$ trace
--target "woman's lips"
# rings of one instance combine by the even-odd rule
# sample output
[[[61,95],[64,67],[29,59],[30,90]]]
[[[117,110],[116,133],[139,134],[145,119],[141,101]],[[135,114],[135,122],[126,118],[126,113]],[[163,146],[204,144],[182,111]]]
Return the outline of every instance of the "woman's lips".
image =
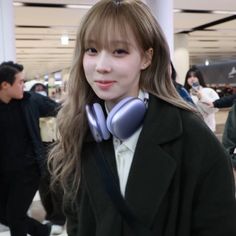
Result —
[[[105,90],[110,88],[115,82],[116,81],[95,81],[96,85],[101,89]]]

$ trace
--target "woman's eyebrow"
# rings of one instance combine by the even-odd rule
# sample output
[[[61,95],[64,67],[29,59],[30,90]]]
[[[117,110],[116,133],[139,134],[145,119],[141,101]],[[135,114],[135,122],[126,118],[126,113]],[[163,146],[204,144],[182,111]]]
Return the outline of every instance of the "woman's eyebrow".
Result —
[[[126,40],[120,40],[114,39],[116,40],[108,40],[109,43],[114,44],[119,44],[132,45]],[[99,42],[97,40],[93,39],[90,39],[86,40],[86,43],[92,43],[96,44]]]
[[[86,39],[86,43],[96,43],[96,40],[92,39],[88,39],[87,41]]]

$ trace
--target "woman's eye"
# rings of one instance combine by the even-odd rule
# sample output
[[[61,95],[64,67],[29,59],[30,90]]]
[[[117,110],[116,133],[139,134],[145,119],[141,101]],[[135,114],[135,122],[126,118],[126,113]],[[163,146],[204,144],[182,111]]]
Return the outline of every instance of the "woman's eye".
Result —
[[[85,51],[87,54],[92,55],[96,54],[97,52],[96,48],[87,48]]]
[[[123,49],[116,49],[114,52],[115,55],[119,55],[128,54],[127,50]]]

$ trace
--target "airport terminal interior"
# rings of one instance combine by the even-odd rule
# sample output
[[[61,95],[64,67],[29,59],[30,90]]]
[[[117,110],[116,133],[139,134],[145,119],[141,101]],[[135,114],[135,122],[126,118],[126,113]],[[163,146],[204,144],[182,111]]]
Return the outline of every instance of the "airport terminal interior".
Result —
[[[182,84],[184,83],[184,77],[189,67],[195,65],[201,68],[206,80],[207,85],[215,90],[220,97],[231,95],[236,93],[236,5],[235,0],[210,0],[206,1],[186,0],[143,0],[151,7],[156,15],[159,11],[154,9],[169,4],[173,7],[163,18],[168,21],[168,17],[172,19],[172,36],[169,42],[173,42],[172,51],[173,64],[175,65],[177,72],[177,81]],[[25,70],[26,82],[32,81],[44,84],[48,89],[48,95],[54,100],[59,101],[63,95],[69,75],[70,67],[72,59],[78,25],[84,15],[97,0],[11,0],[13,8],[12,19],[14,35],[14,40],[15,60],[19,63],[24,65]],[[228,108],[220,108],[216,115],[216,129],[215,134],[220,141],[222,141],[222,136],[230,107]],[[28,212],[34,218],[42,222],[44,219],[45,213],[40,200],[39,194],[37,193]],[[0,236],[10,236],[8,228],[0,224]],[[65,228],[60,235],[67,235]],[[3,0],[1,0],[0,8],[4,8]]]

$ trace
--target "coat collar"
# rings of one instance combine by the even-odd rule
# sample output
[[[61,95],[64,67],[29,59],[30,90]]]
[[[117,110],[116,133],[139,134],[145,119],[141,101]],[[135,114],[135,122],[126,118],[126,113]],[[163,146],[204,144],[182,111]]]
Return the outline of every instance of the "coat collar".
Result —
[[[150,96],[148,109],[140,136],[137,145],[130,171],[126,188],[125,198],[131,208],[137,216],[140,216],[140,220],[147,225],[151,225],[151,223],[158,210],[162,200],[168,189],[176,169],[176,162],[174,158],[163,149],[163,144],[174,140],[182,134],[182,123],[179,110],[175,107],[153,96]],[[110,160],[110,162],[114,167],[114,160]]]
[[[150,95],[148,108],[140,135],[137,144],[126,187],[125,198],[135,215],[139,216],[141,221],[150,226],[168,189],[176,169],[176,161],[171,155],[164,150],[163,145],[172,141],[182,134],[182,122],[179,109],[159,99],[152,95]],[[110,166],[115,177],[115,181],[119,182],[116,166],[114,149],[112,143],[112,139],[99,143],[105,152],[105,157]]]
[[[23,96],[23,98],[21,99],[11,99],[11,101],[9,102],[15,101],[19,102],[24,101],[29,99],[31,95],[29,92],[24,91]],[[7,104],[9,103],[5,103],[0,100],[1,105],[2,103]]]
[[[175,139],[181,135],[182,133],[182,120],[180,115],[179,108],[176,107],[152,95],[150,95],[149,104],[149,108],[147,112],[147,114],[144,121],[142,132],[140,136],[145,135],[152,137],[155,137],[155,143],[157,144],[161,144]]]

